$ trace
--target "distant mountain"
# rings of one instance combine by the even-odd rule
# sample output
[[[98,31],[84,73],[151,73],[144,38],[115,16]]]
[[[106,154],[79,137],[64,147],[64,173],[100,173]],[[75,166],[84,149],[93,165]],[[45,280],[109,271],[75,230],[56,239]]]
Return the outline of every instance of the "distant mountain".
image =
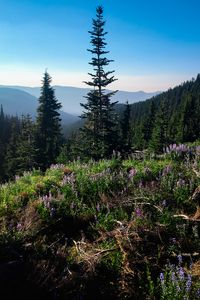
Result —
[[[25,91],[16,88],[0,87],[0,106],[2,103],[5,114],[12,115],[16,115],[21,116],[23,113],[24,115],[28,114],[34,118],[36,116],[36,112],[38,105],[38,99],[34,96]],[[61,111],[61,116],[63,125],[64,124],[71,124],[77,121],[78,117],[67,113],[63,111]]]
[[[62,106],[63,111],[64,111],[71,114],[80,115],[82,111],[82,109],[80,106],[80,102],[84,104],[87,100],[83,97],[87,95],[89,89],[85,88],[81,88],[65,86],[54,86],[56,96],[60,102],[61,102],[63,107]],[[118,103],[124,103],[128,100],[130,104],[145,100],[153,97],[154,96],[159,94],[161,92],[148,93],[141,91],[135,92],[119,91],[113,96],[112,100],[120,102]],[[7,87],[21,90],[26,92],[38,98],[40,94],[40,88],[38,87],[13,86],[12,86],[7,86]]]

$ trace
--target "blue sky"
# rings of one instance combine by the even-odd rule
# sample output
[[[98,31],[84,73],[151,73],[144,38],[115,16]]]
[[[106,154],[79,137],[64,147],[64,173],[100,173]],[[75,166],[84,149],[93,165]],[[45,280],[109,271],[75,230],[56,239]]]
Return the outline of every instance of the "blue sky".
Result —
[[[150,91],[165,90],[197,75],[200,70],[200,0],[170,0],[166,1],[148,0],[130,0],[122,1],[104,0],[100,2],[95,0],[12,0],[0,0],[0,84],[25,85],[33,86],[40,85],[43,72],[47,68],[52,76],[54,84],[67,85],[85,87],[83,81],[88,79],[87,74],[91,69],[88,63],[90,59],[90,53],[85,50],[90,47],[90,37],[87,31],[91,29],[92,19],[95,15],[95,7],[100,4],[104,6],[104,15],[106,22],[108,49],[110,51],[109,58],[116,60],[110,66],[110,70],[115,69],[115,74],[118,79],[110,88],[133,91],[140,90]]]

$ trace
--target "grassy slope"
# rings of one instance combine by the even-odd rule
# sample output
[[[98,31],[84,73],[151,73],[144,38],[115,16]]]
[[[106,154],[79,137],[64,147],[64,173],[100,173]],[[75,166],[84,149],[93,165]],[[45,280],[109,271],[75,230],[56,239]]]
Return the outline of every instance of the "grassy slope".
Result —
[[[76,299],[80,294],[83,299],[103,299],[109,295],[109,299],[160,299],[162,293],[162,285],[158,283],[159,273],[167,270],[166,265],[168,261],[176,264],[178,254],[182,254],[185,273],[190,272],[193,276],[189,299],[197,299],[196,293],[199,279],[198,264],[200,263],[199,250],[200,245],[199,240],[200,228],[197,214],[193,220],[199,204],[197,188],[200,183],[199,173],[200,167],[198,154],[189,160],[185,153],[172,153],[159,158],[145,158],[141,160],[131,159],[122,161],[118,158],[110,160],[104,160],[97,163],[92,161],[86,164],[75,162],[70,163],[66,166],[62,165],[53,166],[43,175],[38,171],[27,173],[12,182],[0,186],[0,255],[1,259],[0,272],[1,278],[1,266],[13,262],[20,263],[17,272],[22,269],[25,275],[29,274],[28,282],[34,282],[35,286],[41,287],[48,292],[48,299]],[[193,264],[191,271],[187,270],[192,258]],[[183,219],[179,214],[190,217],[190,221]],[[161,299],[183,299],[174,296]],[[166,280],[166,285],[170,289],[170,280]],[[182,291],[186,294],[185,287],[181,287]]]

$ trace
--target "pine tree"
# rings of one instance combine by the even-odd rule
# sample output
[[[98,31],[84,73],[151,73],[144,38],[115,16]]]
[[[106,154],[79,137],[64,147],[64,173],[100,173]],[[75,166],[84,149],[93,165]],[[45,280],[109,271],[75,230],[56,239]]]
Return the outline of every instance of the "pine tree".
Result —
[[[182,110],[180,111],[182,112],[181,119],[181,126],[180,131],[182,134],[182,141],[187,142],[193,142],[199,138],[200,136],[200,97],[198,96],[195,97],[194,95],[188,94],[185,100],[185,102]]]
[[[20,123],[19,119],[13,117],[13,118],[10,119],[10,125],[11,129],[10,136],[8,144],[6,148],[5,160],[4,163],[5,175],[5,179],[14,178],[15,175],[17,170],[18,165],[17,158],[17,146],[19,138],[20,128]]]
[[[34,125],[29,115],[25,116],[22,116],[20,133],[17,144],[17,148],[16,152],[17,156],[17,173],[22,173],[23,171],[27,171],[33,169],[36,165],[36,155],[34,129]]]
[[[46,71],[44,75],[42,88],[41,89],[41,95],[39,99],[39,106],[37,111],[38,113],[36,123],[36,136],[37,158],[37,162],[40,168],[44,170],[49,166],[56,161],[56,157],[58,156],[61,144],[61,122],[59,110],[61,108],[61,104],[58,101],[55,96],[54,90],[51,86],[51,79],[50,75]]]
[[[164,99],[161,103],[158,113],[157,113],[155,122],[152,134],[152,138],[151,138],[149,147],[152,150],[156,153],[162,153],[163,150],[165,146],[167,146],[169,138],[167,134],[168,118],[168,106],[167,101],[164,101]]]
[[[131,127],[131,109],[130,105],[127,101],[123,116],[121,123],[121,125],[122,139],[121,137],[122,144],[121,148],[123,152],[128,153],[131,149],[131,134],[132,136]]]
[[[151,139],[153,131],[155,118],[155,103],[152,101],[151,101],[147,117],[145,119],[143,125],[143,132],[144,144],[145,142],[144,148],[146,148],[148,144]]]
[[[93,19],[93,29],[89,32],[91,36],[91,43],[93,48],[89,50],[93,56],[90,64],[93,68],[93,73],[89,73],[91,80],[85,83],[92,88],[86,97],[88,103],[80,105],[85,109],[81,117],[87,120],[86,121],[83,130],[82,128],[83,137],[91,155],[93,158],[98,159],[104,156],[109,156],[117,145],[117,127],[116,116],[114,112],[114,105],[118,102],[111,102],[111,98],[117,91],[106,93],[105,88],[110,84],[116,80],[112,74],[115,71],[105,71],[105,67],[107,67],[112,60],[107,59],[104,55],[110,52],[105,50],[106,43],[105,40],[105,35],[108,33],[104,31],[105,22],[103,19],[103,8],[99,5],[96,10],[96,19]]]

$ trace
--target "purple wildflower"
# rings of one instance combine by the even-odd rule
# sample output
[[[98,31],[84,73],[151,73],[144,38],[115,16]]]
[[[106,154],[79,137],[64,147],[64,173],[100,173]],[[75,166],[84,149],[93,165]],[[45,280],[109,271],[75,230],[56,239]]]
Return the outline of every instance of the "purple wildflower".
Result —
[[[186,291],[189,292],[191,288],[192,282],[192,278],[190,274],[188,274],[186,284]]]
[[[101,204],[97,203],[96,208],[97,212],[100,212],[100,205]]]
[[[169,174],[172,170],[172,166],[171,165],[167,165],[163,170],[162,172],[162,176],[165,176]]]
[[[179,272],[179,274],[178,274],[181,281],[183,281],[185,276],[185,275],[184,271],[182,267],[180,267]]]
[[[142,216],[142,210],[140,208],[136,208],[135,211],[135,213],[136,217],[141,218]]]
[[[162,285],[164,285],[164,273],[161,272],[160,275],[160,280]]]
[[[130,179],[136,175],[137,174],[137,170],[133,168],[131,169],[130,170],[128,175],[129,179]]]
[[[183,264],[182,263],[182,255],[180,254],[177,256],[179,265]]]
[[[22,227],[22,224],[20,223],[18,223],[16,227],[17,230],[20,231]]]
[[[197,296],[199,300],[200,298],[200,288],[198,288],[196,292],[196,296]]]

